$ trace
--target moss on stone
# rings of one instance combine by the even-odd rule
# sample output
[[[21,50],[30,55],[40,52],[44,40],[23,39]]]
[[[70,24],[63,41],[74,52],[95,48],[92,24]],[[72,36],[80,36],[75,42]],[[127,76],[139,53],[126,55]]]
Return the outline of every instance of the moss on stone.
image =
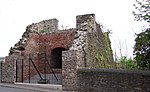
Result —
[[[39,32],[41,33],[47,33],[48,31],[48,29],[44,29]]]
[[[113,57],[113,53],[111,48],[111,44],[109,36],[109,33],[108,32],[104,32],[103,35],[103,46],[101,50],[102,51],[97,51],[97,53],[95,57],[98,63],[100,63],[97,65],[101,68],[113,68],[115,63],[114,64]]]

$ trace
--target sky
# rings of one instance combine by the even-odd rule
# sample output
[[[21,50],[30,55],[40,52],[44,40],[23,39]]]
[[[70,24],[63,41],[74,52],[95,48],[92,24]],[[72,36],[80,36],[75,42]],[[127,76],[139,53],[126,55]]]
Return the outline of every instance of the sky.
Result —
[[[127,56],[128,57],[133,57],[133,48],[135,43],[134,41],[135,37],[135,33],[137,33],[141,32],[141,30],[142,26],[146,24],[145,23],[134,21],[134,17],[132,13],[134,9],[133,4],[136,0],[0,0],[0,57],[8,56],[9,51],[10,47],[13,47],[15,43],[17,43],[21,37],[26,28],[27,25],[49,19],[56,18],[59,20],[59,27],[61,30],[61,26],[67,26],[67,28],[75,28],[76,22],[76,16],[78,15],[89,14],[94,13],[96,16],[96,21],[101,24],[104,25],[105,29],[110,29],[112,33],[110,36],[112,48],[114,53],[116,52],[117,56],[120,57],[120,43],[122,50],[122,54]]]

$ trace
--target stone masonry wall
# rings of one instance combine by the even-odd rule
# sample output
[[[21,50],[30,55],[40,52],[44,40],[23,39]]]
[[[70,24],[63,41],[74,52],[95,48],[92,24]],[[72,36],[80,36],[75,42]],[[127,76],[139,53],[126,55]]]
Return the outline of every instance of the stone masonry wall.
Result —
[[[17,56],[8,56],[10,57],[5,57],[5,62],[2,63],[2,82],[13,83],[15,82],[15,74],[16,76],[15,71],[15,67],[16,69],[15,64],[15,58],[17,58]]]
[[[84,62],[85,60],[84,65],[86,67],[100,67],[100,63],[103,61],[101,59],[97,60],[96,55],[97,57],[97,54],[101,53],[104,48],[106,48],[104,44],[105,44],[104,39],[104,35],[101,29],[99,24],[96,23],[95,16],[94,14],[88,14],[86,15],[80,15],[76,17],[76,24],[77,32],[76,39],[75,39],[73,44],[71,48],[72,49],[77,50],[82,52],[84,57]],[[110,63],[114,62],[112,58],[109,63]],[[112,53],[111,51],[110,54],[107,55],[112,55]],[[111,56],[106,56],[108,57],[113,57]],[[99,55],[98,57],[100,57]],[[106,58],[105,56],[104,58]],[[107,62],[106,60],[105,62]]]
[[[35,35],[42,34],[52,33],[55,32],[55,34],[58,30],[58,20],[56,19],[52,19],[48,20],[44,20],[38,23],[34,23],[28,26],[27,26],[26,30],[23,34],[21,40],[20,38],[19,42],[14,45],[14,47],[11,47],[9,55],[11,55],[15,53],[20,53],[20,50],[24,50],[26,46],[28,43],[27,43],[30,38]]]
[[[38,23],[34,23],[28,26],[27,25],[27,29],[25,29],[31,32],[45,33],[51,33],[59,31],[58,30],[58,20],[54,18],[55,19],[45,20],[44,20]]]
[[[28,75],[29,77],[28,67],[29,69],[29,55],[31,55],[31,57],[39,71],[41,72],[39,73],[44,73],[44,64],[45,60],[44,53],[46,53],[46,56],[51,65],[53,66],[53,61],[49,61],[51,60],[51,51],[56,48],[63,48],[68,49],[71,44],[72,44],[72,40],[74,39],[75,31],[71,31],[71,29],[69,32],[65,32],[58,34],[47,34],[37,35],[36,33],[32,35],[32,37],[27,41],[27,45],[25,46],[25,50],[21,52],[23,57],[24,57],[23,59],[24,71],[23,69],[24,74],[23,72],[24,77],[23,75],[23,80],[25,80],[29,78]],[[30,77],[31,77],[37,74],[37,72],[33,66],[31,62],[30,69]],[[21,75],[20,75],[18,80],[21,81]],[[49,69],[48,65],[47,68],[48,69]],[[51,71],[47,71],[47,73],[49,72]],[[21,66],[20,67],[21,69]],[[20,72],[21,74],[21,71]]]
[[[63,58],[62,63],[62,84],[63,90],[71,90],[69,91],[73,90],[77,90],[76,79],[77,81],[76,77],[77,79],[77,61],[78,63],[77,59],[77,55],[75,50],[69,50],[67,51],[63,51],[62,56],[62,60]]]
[[[39,71],[42,73],[44,72],[44,67],[45,67],[43,62],[45,61],[44,54],[45,53],[48,60],[51,64],[53,67],[53,61],[49,61],[51,60],[51,54],[52,50],[56,48],[60,48],[69,49],[69,48],[73,42],[74,37],[75,39],[76,29],[60,30],[57,29],[58,23],[59,22],[55,19],[50,19],[52,20],[47,20],[27,26],[26,32],[22,35],[22,39],[17,43],[16,43],[14,47],[10,49],[10,55],[7,57],[11,59],[6,59],[6,62],[10,62],[18,60],[17,65],[18,63],[18,76],[17,81],[20,82],[22,81],[22,64],[23,64],[23,75],[23,80],[27,80],[29,77],[29,57],[30,55],[32,59]],[[31,77],[37,74],[37,72],[34,67],[32,63],[30,65],[30,77]],[[14,70],[6,73],[3,73],[7,76],[11,74],[13,71],[15,74],[16,70]],[[4,66],[6,69],[8,65],[8,63],[5,63]],[[47,71],[47,73],[52,73],[49,71]],[[49,31],[48,31],[44,29],[49,29]],[[24,62],[22,63],[22,58]],[[6,80],[4,81],[9,81],[5,78]],[[17,56],[17,58],[13,57],[16,56]],[[49,69],[48,65],[47,68],[48,69]],[[21,59],[19,58],[22,57]],[[14,67],[13,65],[12,67]],[[14,79],[15,81],[15,78]]]
[[[135,71],[129,70],[123,70],[105,69],[97,69],[85,68],[81,68],[77,70],[77,79],[78,91],[81,92],[149,92],[150,90],[150,71],[146,71],[134,70]]]
[[[45,52],[47,59],[51,62],[52,62],[51,58],[51,54],[53,50],[59,48],[59,50],[66,50],[68,51],[62,53],[62,83],[63,89],[68,90],[76,90],[77,88],[77,82],[76,84],[77,78],[77,69],[81,67],[91,67],[89,68],[98,67],[99,65],[99,61],[98,63],[95,57],[97,54],[99,50],[100,52],[103,48],[103,42],[100,42],[104,40],[103,36],[103,32],[101,30],[100,25],[96,23],[94,14],[87,14],[85,15],[80,15],[76,17],[76,28],[72,29],[64,30],[58,30],[58,20],[56,19],[45,20],[38,23],[34,23],[28,26],[27,27],[26,31],[23,33],[22,37],[18,43],[16,43],[14,47],[11,47],[9,56],[4,65],[4,69],[7,69],[9,65],[11,66],[10,71],[7,71],[4,75],[4,76],[8,76],[14,72],[15,72],[14,68],[15,66],[14,65],[10,65],[11,64],[15,62],[13,61],[18,58],[19,59],[23,59],[24,70],[23,75],[23,80],[28,78],[28,73],[29,73],[27,68],[29,67],[29,56],[30,54],[35,64],[40,70],[40,72],[43,72],[44,67],[41,63],[45,60],[41,59],[41,54]],[[10,78],[14,80],[14,75],[10,76],[12,77],[6,77],[3,81],[10,81]],[[31,67],[32,71],[31,76],[37,74],[34,68],[35,67]],[[9,63],[7,62],[12,62],[9,64]],[[22,79],[17,79],[20,80]]]
[[[76,31],[77,30],[71,29],[67,31],[63,31],[60,33],[56,33],[50,34],[52,33],[42,35],[42,34],[38,36],[40,37],[36,38],[39,48],[39,52],[41,53],[45,52],[45,45],[46,47],[46,52],[51,53],[52,50],[56,48],[62,48],[69,49],[69,48],[72,44],[75,37]]]
[[[88,14],[86,15],[80,15],[76,17],[76,22],[77,22],[76,26],[78,31],[80,32],[80,31],[84,32],[85,35],[84,40],[84,44],[85,44],[82,48],[83,53],[84,51],[85,63],[85,67],[95,67],[96,63],[94,59],[95,59],[95,54],[97,50],[97,45],[96,47],[97,41],[96,43],[97,39],[95,39],[95,34],[93,37],[93,33],[96,33],[97,32],[96,27],[95,15],[93,14]]]

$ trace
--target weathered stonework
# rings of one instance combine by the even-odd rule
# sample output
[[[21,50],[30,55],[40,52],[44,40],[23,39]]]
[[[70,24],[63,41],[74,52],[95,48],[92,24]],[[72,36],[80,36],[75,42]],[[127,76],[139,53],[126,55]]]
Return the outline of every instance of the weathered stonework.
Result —
[[[104,49],[105,45],[103,45],[104,43],[104,35],[102,31],[101,30],[100,25],[96,23],[94,14],[89,14],[85,15],[80,15],[76,17],[76,28],[64,30],[59,30],[58,27],[58,20],[56,19],[45,20],[38,23],[34,23],[28,26],[22,37],[18,43],[16,43],[14,47],[11,47],[9,55],[6,59],[5,63],[3,65],[3,70],[4,74],[3,81],[6,82],[15,82],[16,76],[16,71],[15,64],[17,59],[18,61],[18,68],[22,68],[23,72],[20,70],[18,70],[17,81],[20,82],[26,80],[30,77],[32,77],[37,74],[37,72],[34,68],[33,65],[30,65],[30,71],[31,69],[30,76],[29,75],[29,58],[33,58],[32,59],[39,70],[39,72],[43,74],[44,72],[45,67],[48,68],[48,64],[44,65],[43,61],[47,60],[51,65],[53,67],[58,68],[58,66],[60,70],[55,72],[62,75],[62,83],[63,89],[68,90],[77,90],[77,69],[81,67],[86,67],[95,68],[99,67],[101,60],[97,61],[96,57],[97,53],[99,53]],[[109,61],[113,62],[113,58]],[[51,74],[51,71],[46,73]],[[6,70],[8,67],[9,71]],[[11,67],[7,66],[10,65]],[[56,61],[59,60],[59,62]],[[42,57],[44,56],[45,58]],[[8,76],[11,75],[10,77]]]
[[[83,68],[79,68],[77,71],[77,82],[79,92],[149,92],[150,90],[150,71],[132,70],[125,70],[107,69],[101,69]]]
[[[77,86],[76,82],[77,78],[76,80],[77,76],[77,61],[78,63],[77,58],[77,54],[75,50],[71,50],[67,51],[63,51],[62,58],[63,58],[62,62],[63,60],[62,64],[63,68],[62,66],[62,85],[64,85],[63,88],[63,90],[77,90]]]
[[[58,30],[58,20],[56,19],[52,19],[48,20],[45,20],[38,23],[34,23],[26,27],[28,28],[25,30],[32,32],[45,33],[51,33],[59,31]]]
[[[5,62],[2,63],[2,77],[1,81],[3,82],[10,83],[14,83],[15,81],[15,60],[17,56],[13,55],[15,56],[12,56],[6,57]],[[7,62],[7,61],[11,61],[12,62]]]
[[[24,50],[27,44],[28,40],[32,39],[33,37],[33,36],[37,35],[38,36],[39,34],[43,35],[41,34],[51,33],[55,32],[55,33],[59,32],[58,29],[58,20],[56,19],[52,19],[48,20],[45,20],[38,23],[34,23],[28,26],[27,25],[26,31],[23,33],[22,37],[18,43],[16,43],[14,47],[11,47],[10,51],[10,55],[14,53],[20,53],[21,50]]]

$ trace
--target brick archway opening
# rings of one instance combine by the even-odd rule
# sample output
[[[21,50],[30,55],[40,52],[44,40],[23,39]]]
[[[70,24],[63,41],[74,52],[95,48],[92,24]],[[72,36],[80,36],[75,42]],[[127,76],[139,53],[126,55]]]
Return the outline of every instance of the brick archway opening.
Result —
[[[56,48],[52,50],[51,53],[51,60],[52,68],[55,68],[62,69],[62,51],[68,50],[64,48]]]

